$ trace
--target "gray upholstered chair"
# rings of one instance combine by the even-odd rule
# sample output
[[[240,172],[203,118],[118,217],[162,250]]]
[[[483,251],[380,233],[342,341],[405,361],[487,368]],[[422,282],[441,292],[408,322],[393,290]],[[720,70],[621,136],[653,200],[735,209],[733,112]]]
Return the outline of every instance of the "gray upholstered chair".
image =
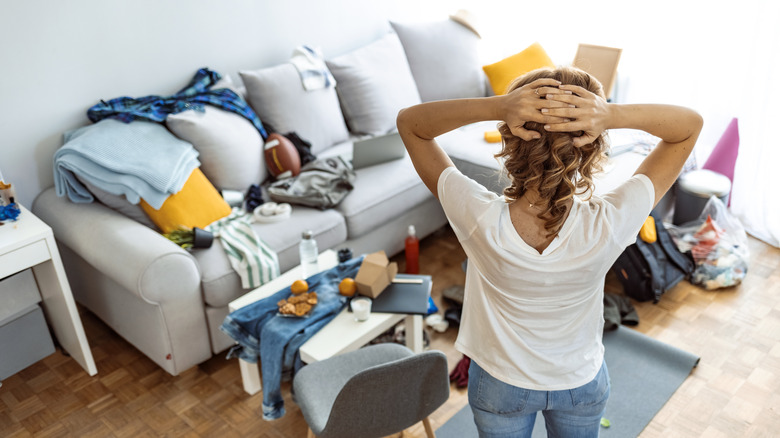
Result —
[[[435,437],[427,417],[449,398],[449,381],[446,355],[439,351],[428,351],[418,354],[399,344],[388,343],[369,346],[305,366],[296,374],[293,385],[296,400],[309,426],[308,436],[349,438],[354,437],[366,438],[387,436],[401,431],[422,420],[428,437]]]

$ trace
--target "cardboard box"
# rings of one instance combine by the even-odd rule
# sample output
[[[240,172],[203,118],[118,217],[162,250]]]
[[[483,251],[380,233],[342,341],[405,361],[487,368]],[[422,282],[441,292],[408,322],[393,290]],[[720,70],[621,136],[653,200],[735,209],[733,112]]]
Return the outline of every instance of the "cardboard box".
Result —
[[[384,251],[380,251],[366,255],[356,276],[355,280],[359,294],[373,298],[376,298],[391,282],[398,272],[397,262],[390,263]]]

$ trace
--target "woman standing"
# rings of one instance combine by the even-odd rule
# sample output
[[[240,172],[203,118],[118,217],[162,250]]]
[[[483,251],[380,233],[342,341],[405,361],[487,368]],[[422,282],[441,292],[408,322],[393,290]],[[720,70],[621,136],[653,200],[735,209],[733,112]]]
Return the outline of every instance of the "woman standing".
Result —
[[[635,241],[637,233],[654,206],[673,183],[692,150],[702,125],[701,117],[690,109],[668,105],[607,104],[600,83],[586,72],[570,67],[536,70],[517,79],[503,96],[430,102],[404,109],[398,115],[397,126],[419,176],[441,203],[451,225],[469,258],[462,319],[456,348],[472,359],[469,375],[469,401],[481,437],[530,437],[537,411],[543,412],[549,436],[596,437],[609,393],[609,377],[603,358],[603,289],[605,275],[622,250]],[[460,173],[434,138],[463,125],[485,120],[498,120],[504,146],[499,154],[511,182],[502,198]],[[662,139],[629,180],[605,196],[591,196],[594,176],[606,154],[605,130],[613,128],[635,128]]]

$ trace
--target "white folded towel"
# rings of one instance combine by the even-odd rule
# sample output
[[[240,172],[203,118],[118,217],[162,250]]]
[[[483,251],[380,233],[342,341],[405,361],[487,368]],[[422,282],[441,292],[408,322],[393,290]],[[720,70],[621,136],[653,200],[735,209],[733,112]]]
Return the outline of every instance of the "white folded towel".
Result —
[[[331,88],[336,85],[336,81],[327,67],[319,50],[310,47],[305,44],[294,49],[290,62],[296,67],[300,75],[304,89],[308,91]]]

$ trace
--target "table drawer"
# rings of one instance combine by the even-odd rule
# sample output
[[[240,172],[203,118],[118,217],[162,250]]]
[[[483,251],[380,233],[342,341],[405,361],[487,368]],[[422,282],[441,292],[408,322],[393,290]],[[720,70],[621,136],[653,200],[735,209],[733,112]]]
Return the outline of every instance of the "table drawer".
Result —
[[[48,247],[45,240],[39,240],[35,242],[14,250],[8,253],[0,255],[0,278],[4,278],[50,259],[50,255]]]
[[[6,320],[11,319],[41,301],[40,295],[31,269],[27,269],[23,271],[6,278],[0,280],[0,325],[6,324]]]

